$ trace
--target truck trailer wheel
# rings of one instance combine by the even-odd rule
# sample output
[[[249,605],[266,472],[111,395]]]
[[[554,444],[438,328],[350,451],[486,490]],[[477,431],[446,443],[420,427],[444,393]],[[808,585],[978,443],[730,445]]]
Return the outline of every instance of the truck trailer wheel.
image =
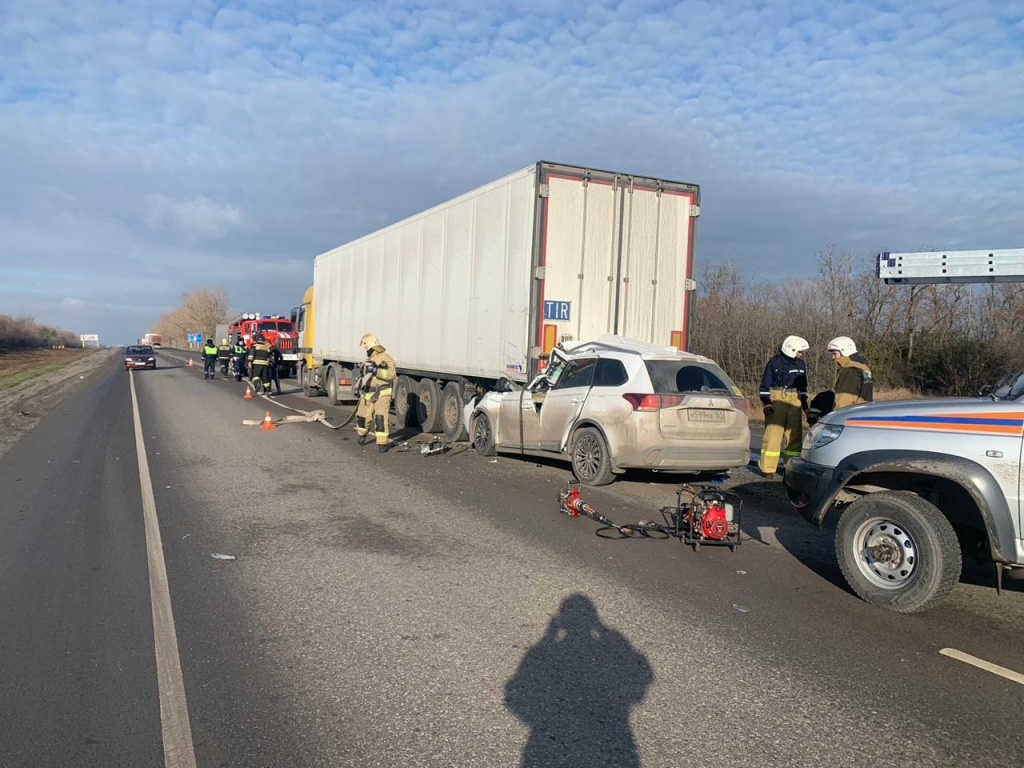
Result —
[[[468,433],[463,421],[463,415],[464,403],[462,395],[462,390],[459,384],[455,382],[450,382],[445,385],[441,395],[441,407],[443,418],[443,430],[447,438],[453,442],[464,441],[468,439]]]
[[[432,379],[424,378],[420,382],[418,387],[416,409],[418,421],[423,432],[428,433],[438,432],[442,427],[441,394],[437,382]]]
[[[415,403],[417,399],[413,382],[408,376],[401,375],[396,378],[394,389],[393,399],[395,414],[398,427],[403,428],[411,425],[415,414]]]
[[[865,495],[844,510],[836,530],[836,548],[838,563],[847,582],[857,595],[871,604],[900,613],[915,613],[934,607],[946,598],[958,582],[962,567],[962,556],[956,535],[948,519],[931,503],[911,492],[884,491]]]
[[[335,406],[340,405],[342,401],[338,398],[339,390],[339,369],[332,364],[328,369],[326,379],[326,390],[329,404]]]
[[[304,396],[309,397],[315,397],[317,394],[317,388],[311,385],[312,373],[303,363],[298,364],[296,375]]]

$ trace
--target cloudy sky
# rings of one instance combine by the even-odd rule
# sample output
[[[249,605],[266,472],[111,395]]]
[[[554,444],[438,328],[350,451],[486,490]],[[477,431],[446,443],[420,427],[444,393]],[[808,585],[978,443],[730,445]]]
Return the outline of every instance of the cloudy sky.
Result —
[[[26,315],[115,343],[135,338],[192,287],[222,286],[235,308],[287,313],[311,278],[314,255],[541,159],[700,183],[703,201],[697,241],[699,261],[736,260],[765,280],[778,281],[812,274],[815,254],[831,241],[862,254],[921,247],[1001,248],[1024,247],[1024,0],[764,1],[661,2],[592,0],[300,2],[2,0],[0,15],[0,313]]]

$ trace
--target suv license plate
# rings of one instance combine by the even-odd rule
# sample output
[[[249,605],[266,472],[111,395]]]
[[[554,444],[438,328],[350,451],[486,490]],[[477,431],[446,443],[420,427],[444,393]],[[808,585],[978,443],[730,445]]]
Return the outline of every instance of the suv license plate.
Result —
[[[703,409],[688,409],[687,413],[689,421],[709,422],[725,422],[726,412],[723,410]]]

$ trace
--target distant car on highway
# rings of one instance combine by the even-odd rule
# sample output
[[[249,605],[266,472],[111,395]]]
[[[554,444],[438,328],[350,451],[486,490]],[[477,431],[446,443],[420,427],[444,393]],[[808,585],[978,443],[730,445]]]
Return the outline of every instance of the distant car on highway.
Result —
[[[156,353],[153,347],[149,345],[130,345],[125,348],[124,359],[124,364],[125,370],[136,368],[145,368],[156,369]]]
[[[569,461],[579,482],[589,485],[606,485],[627,468],[669,472],[722,471],[748,464],[750,436],[746,399],[724,371],[709,358],[607,334],[592,342],[577,343],[553,349],[546,370],[523,389],[509,382],[506,391],[488,393],[466,409],[467,427],[478,455],[491,456],[497,452],[554,457]]]

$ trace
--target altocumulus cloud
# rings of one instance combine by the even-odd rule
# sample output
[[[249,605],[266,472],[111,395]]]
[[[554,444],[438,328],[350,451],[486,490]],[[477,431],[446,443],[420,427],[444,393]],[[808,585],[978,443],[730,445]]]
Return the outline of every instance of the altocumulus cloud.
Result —
[[[813,270],[813,253],[831,240],[859,250],[914,248],[925,242],[948,247],[1008,247],[1021,244],[1017,203],[1024,181],[1024,2],[925,2],[644,2],[399,2],[270,4],[261,2],[78,3],[8,0],[0,22],[0,184],[0,311],[27,313],[117,342],[134,337],[190,286],[220,283],[239,308],[282,311],[293,305],[310,278],[314,254],[541,158],[700,182],[705,192],[698,247],[701,260],[736,259],[766,274],[804,276]]]

